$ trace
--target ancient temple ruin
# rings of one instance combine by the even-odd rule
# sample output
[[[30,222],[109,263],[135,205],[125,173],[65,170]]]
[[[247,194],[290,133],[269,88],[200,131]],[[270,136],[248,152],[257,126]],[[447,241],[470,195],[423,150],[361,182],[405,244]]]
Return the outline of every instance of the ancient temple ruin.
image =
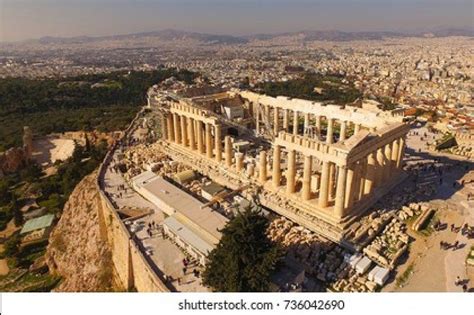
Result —
[[[402,120],[401,114],[396,111],[368,110],[356,107],[333,105],[285,97],[271,97],[248,91],[232,90],[206,94],[204,90],[200,93],[183,91],[175,93],[163,92],[157,98],[163,115],[162,130],[164,147],[168,153],[191,165],[194,169],[225,185],[235,188],[245,186],[252,187],[252,193],[257,192],[262,205],[334,241],[342,241],[350,235],[350,225],[403,178],[402,162],[405,148],[405,138],[409,128]]]

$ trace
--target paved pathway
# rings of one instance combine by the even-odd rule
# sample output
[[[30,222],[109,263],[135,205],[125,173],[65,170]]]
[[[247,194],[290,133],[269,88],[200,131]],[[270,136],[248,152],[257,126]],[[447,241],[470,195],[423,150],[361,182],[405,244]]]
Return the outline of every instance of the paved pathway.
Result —
[[[183,259],[186,257],[178,246],[172,242],[167,238],[163,238],[160,228],[156,229],[152,229],[152,236],[150,237],[147,232],[148,223],[153,221],[160,226],[165,216],[156,213],[136,221],[142,227],[136,234],[144,246],[147,250],[146,255],[148,255],[159,269],[164,271],[168,276],[172,278],[172,284],[178,291],[185,292],[199,292],[208,291],[210,290],[201,284],[201,279],[194,276],[192,271],[195,269],[202,271],[200,267],[195,263],[189,264],[185,274],[183,274]]]
[[[397,269],[399,277],[406,270],[408,266],[413,264],[414,272],[409,276],[408,281],[402,288],[396,287],[395,283],[390,283],[383,291],[404,291],[408,292],[419,291],[459,291],[463,289],[454,285],[457,275],[462,279],[467,278],[465,265],[464,263],[469,249],[473,244],[473,240],[468,240],[459,233],[451,232],[449,228],[444,231],[432,233],[428,238],[412,232],[416,239],[412,244],[408,261]],[[460,226],[465,223],[474,225],[474,201],[467,202],[467,193],[473,192],[474,184],[467,185],[461,189],[452,186],[454,182],[467,172],[463,166],[458,167],[453,166],[450,171],[444,170],[442,175],[443,183],[439,186],[439,180],[432,180],[426,179],[428,185],[437,185],[436,193],[429,199],[432,206],[439,209],[437,216],[444,222]],[[422,127],[411,131],[407,139],[407,147],[415,152],[406,159],[407,164],[418,163],[428,163],[439,157],[446,158],[453,163],[466,160],[465,158],[449,154],[428,151],[426,145],[426,138],[430,142],[434,141],[433,136],[438,137],[440,136],[429,132],[427,128]],[[452,244],[457,240],[461,244],[466,243],[465,248],[454,250],[442,250],[439,245],[441,240]],[[422,176],[431,176],[429,173],[422,173]],[[469,287],[474,285],[470,282]]]
[[[461,244],[466,244],[463,248],[453,251],[449,251],[445,258],[446,287],[447,291],[462,291],[462,287],[454,285],[457,277],[463,280],[465,279],[469,279],[469,275],[467,273],[466,266],[464,263],[471,247],[474,246],[474,240],[464,237],[460,231],[459,233],[457,233],[455,241],[457,241]],[[461,226],[466,223],[471,226],[474,226],[474,201],[467,201],[467,194],[474,192],[473,184],[471,187],[466,187],[455,194],[458,200],[458,206],[460,209],[461,215],[464,220]],[[467,287],[474,287],[473,279],[471,279]]]
[[[194,277],[192,270],[200,268],[196,265],[191,265],[186,272],[186,274],[183,274],[183,260],[185,256],[179,247],[168,239],[164,239],[161,232],[161,225],[165,217],[164,212],[136,192],[130,187],[121,174],[113,169],[118,158],[118,153],[114,153],[114,160],[109,165],[104,176],[105,190],[118,208],[126,207],[144,209],[151,209],[152,213],[142,218],[135,220],[138,227],[135,233],[137,237],[141,242],[146,251],[144,254],[151,258],[155,265],[167,275],[173,279],[171,284],[179,291],[200,292],[210,290],[201,284],[201,279]],[[133,134],[133,138],[140,139],[148,134],[142,128],[138,128]],[[151,238],[147,232],[148,226],[153,221],[159,228],[153,229]],[[133,221],[125,224],[130,228]]]

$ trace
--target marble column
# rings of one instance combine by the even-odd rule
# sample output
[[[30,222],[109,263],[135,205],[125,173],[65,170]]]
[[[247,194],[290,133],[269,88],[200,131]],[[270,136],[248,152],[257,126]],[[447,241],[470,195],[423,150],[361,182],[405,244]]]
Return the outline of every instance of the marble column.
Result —
[[[324,161],[322,167],[322,172],[320,188],[318,203],[319,207],[320,207],[324,208],[328,206],[328,202],[329,182],[329,171],[330,165],[329,167],[330,162]]]
[[[187,129],[186,118],[185,116],[181,116],[180,118],[181,126],[181,143],[183,146],[187,146],[188,144],[188,136]]]
[[[296,135],[298,134],[298,113],[295,109],[293,112],[293,134]]]
[[[330,118],[328,118],[327,121],[327,130],[326,143],[331,144],[333,143],[333,131],[334,119]]]
[[[193,127],[195,138],[196,148],[197,150],[197,144],[198,128],[198,121],[197,119],[193,119]]]
[[[349,209],[352,207],[353,203],[353,194],[354,188],[353,190],[354,182],[353,178],[354,176],[354,166],[351,166],[347,168],[347,173],[345,195],[345,200],[344,205],[345,209]]]
[[[360,200],[361,176],[361,166],[360,161],[359,161],[354,164],[354,165],[353,184],[351,193],[353,198],[352,200],[352,204],[353,204]]]
[[[361,127],[361,124],[355,124],[354,122],[354,134],[356,134],[360,131]]]
[[[399,152],[397,162],[397,168],[401,169],[405,151],[405,139],[406,138],[402,137],[399,140]]]
[[[359,195],[357,199],[362,200],[365,194],[364,195],[365,188],[367,165],[367,159],[364,158],[359,161],[359,175],[360,181],[358,195]]]
[[[247,166],[246,172],[249,177],[253,177],[255,172],[255,165],[253,163],[249,163]]]
[[[397,166],[399,151],[399,139],[397,139],[393,141],[392,146],[391,159],[391,163],[392,171],[396,171],[397,170]]]
[[[173,125],[174,129],[175,141],[177,143],[181,143],[180,125],[180,120],[178,114],[174,113],[173,116]]]
[[[303,181],[302,192],[302,196],[303,200],[310,200],[311,198],[311,185],[312,165],[312,157],[309,155],[305,155],[304,160]]]
[[[222,158],[222,148],[221,129],[221,125],[215,125],[215,158],[217,162],[221,162]]]
[[[279,187],[281,182],[281,147],[278,145],[274,145],[273,152],[273,160],[272,179],[272,183],[275,188]]]
[[[205,128],[206,146],[206,153],[208,158],[212,158],[213,156],[212,139],[211,128],[211,124],[207,123],[206,122]]]
[[[241,172],[243,168],[243,166],[244,154],[240,152],[236,152],[235,154],[236,166],[236,170],[237,172]]]
[[[309,113],[305,113],[304,116],[304,135],[307,135],[308,134],[309,126]]]
[[[321,116],[316,116],[316,137],[317,139],[321,139]]]
[[[376,170],[377,164],[375,155],[374,151],[368,155],[367,160],[366,179],[364,185],[364,194],[368,195],[369,194],[371,193],[373,189],[376,184]]]
[[[273,126],[273,130],[275,137],[278,134],[279,130],[279,110],[276,106],[274,109],[274,117]]]
[[[330,201],[334,196],[335,192],[335,188],[334,181],[336,170],[336,166],[334,163],[330,163],[329,172],[328,197]]]
[[[286,175],[287,184],[286,189],[287,193],[291,194],[295,192],[295,186],[296,166],[296,153],[293,149],[288,152],[288,163]]]
[[[201,121],[197,121],[197,147],[198,151],[200,154],[204,154],[205,152],[204,148],[203,133],[203,122]]]
[[[345,192],[346,186],[347,168],[344,166],[340,167],[338,167],[338,175],[337,182],[336,195],[335,202],[334,215],[339,218],[342,218],[344,215],[344,210]]]
[[[283,124],[283,128],[285,132],[289,132],[289,123],[288,114],[289,110],[288,109],[284,109]]]
[[[377,161],[376,176],[376,181],[377,185],[383,185],[383,181],[384,177],[383,178],[384,162],[384,156],[383,147],[377,149],[376,157]]]
[[[264,108],[264,118],[263,118],[265,123],[267,124],[267,127],[270,123],[270,107],[269,105],[265,105]]]
[[[188,122],[189,143],[189,145],[192,150],[196,150],[196,146],[194,130],[194,120],[191,118],[187,118]]]
[[[161,132],[161,137],[163,140],[167,140],[169,137],[169,133],[167,127],[167,121],[165,116],[163,114],[160,118]]]
[[[225,154],[225,159],[226,165],[227,167],[231,167],[232,163],[232,148],[231,137],[229,136],[225,136],[224,142],[225,142],[224,146]]]
[[[267,160],[266,151],[261,151],[259,155],[259,181],[263,186],[267,180]]]
[[[384,180],[389,180],[391,175],[391,167],[392,163],[391,162],[391,157],[392,153],[391,142],[390,144],[386,144],[384,150],[384,163],[385,161],[384,168],[384,174],[383,176]]]
[[[341,121],[340,126],[340,134],[339,141],[344,141],[346,138],[346,121]]]
[[[168,141],[173,142],[175,138],[174,136],[173,123],[173,119],[172,114],[169,114],[166,116],[167,130]]]

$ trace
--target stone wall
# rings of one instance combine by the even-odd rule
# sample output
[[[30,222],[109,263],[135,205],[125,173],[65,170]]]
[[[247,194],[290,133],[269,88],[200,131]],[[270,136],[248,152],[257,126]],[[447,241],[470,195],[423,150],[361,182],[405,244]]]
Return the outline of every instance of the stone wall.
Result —
[[[103,189],[103,180],[107,167],[113,156],[116,144],[109,151],[99,169],[96,184],[101,202],[99,217],[101,230],[108,242],[111,252],[111,259],[117,280],[125,290],[130,290],[135,289],[140,292],[165,292],[172,291],[165,285],[164,274],[159,270],[157,270],[143,254],[143,249],[140,249],[139,243],[135,241],[120,218],[115,207],[106,195]],[[124,133],[125,136],[130,133],[134,125],[144,112],[141,110]]]

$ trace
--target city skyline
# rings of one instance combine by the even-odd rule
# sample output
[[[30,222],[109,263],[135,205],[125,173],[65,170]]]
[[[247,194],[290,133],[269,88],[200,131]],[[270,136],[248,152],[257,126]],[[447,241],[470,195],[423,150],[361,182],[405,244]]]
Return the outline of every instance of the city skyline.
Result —
[[[455,28],[472,29],[472,1],[460,0],[449,1],[439,0],[422,0],[414,2],[403,0],[392,3],[384,1],[362,0],[338,0],[334,1],[320,0],[315,1],[305,0],[289,1],[283,0],[271,1],[267,0],[257,1],[248,0],[240,1],[229,1],[205,0],[191,1],[145,0],[139,1],[121,0],[117,1],[105,0],[88,1],[66,0],[4,0],[0,6],[1,22],[0,41],[5,42],[26,40],[50,36],[56,37],[99,36],[136,33],[170,29],[216,34],[243,35],[266,33],[296,32],[306,30],[374,31],[426,32],[438,29]]]

